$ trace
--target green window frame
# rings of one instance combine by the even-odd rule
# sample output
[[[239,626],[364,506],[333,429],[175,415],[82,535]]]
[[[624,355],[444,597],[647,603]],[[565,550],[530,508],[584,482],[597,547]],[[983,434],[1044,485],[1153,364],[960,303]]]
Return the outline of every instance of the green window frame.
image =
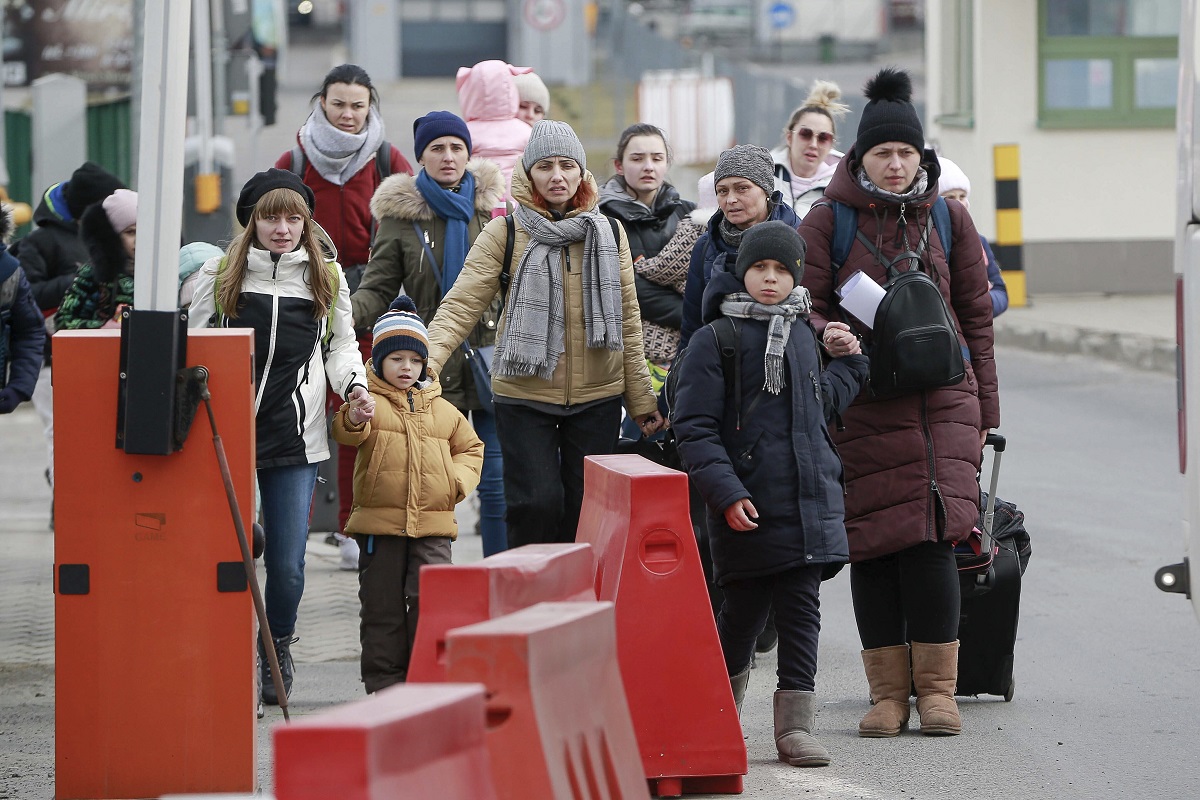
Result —
[[[1178,54],[1178,35],[1052,35],[1048,32],[1051,9],[1063,11],[1067,5],[1080,6],[1080,0],[1039,0],[1038,5],[1038,80],[1039,126],[1043,128],[1169,128],[1175,124],[1175,98],[1172,90],[1169,105],[1139,105],[1138,69],[1151,74],[1168,68],[1174,75]],[[1081,76],[1092,86],[1080,85],[1088,96],[1078,106],[1060,102],[1064,96],[1061,85],[1051,87],[1050,78]],[[1097,11],[1103,6],[1130,6],[1130,0],[1108,0],[1105,4],[1095,3]],[[1150,103],[1162,102],[1162,96],[1149,98]]]
[[[941,95],[941,112],[934,120],[944,126],[970,128],[974,127],[974,0],[945,0],[941,5],[941,52],[943,61]]]

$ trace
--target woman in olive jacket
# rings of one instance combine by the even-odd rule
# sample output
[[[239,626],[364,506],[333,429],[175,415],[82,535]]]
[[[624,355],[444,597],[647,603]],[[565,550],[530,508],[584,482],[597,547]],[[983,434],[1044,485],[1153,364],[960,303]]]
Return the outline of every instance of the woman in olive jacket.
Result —
[[[394,175],[383,181],[371,202],[372,213],[379,222],[376,240],[361,283],[352,300],[356,328],[366,333],[402,289],[415,301],[420,318],[428,323],[434,317],[445,293],[460,275],[468,250],[491,217],[492,209],[502,201],[506,186],[500,168],[489,160],[471,159],[472,144],[466,123],[451,112],[434,111],[414,121],[414,138],[422,171],[416,176]],[[506,549],[502,456],[493,412],[484,408],[469,365],[458,348],[448,358],[438,375],[443,397],[467,417],[486,446],[483,473],[478,489],[480,504],[480,531],[485,557]],[[500,307],[498,300],[486,308],[468,338],[477,347],[493,346]]]
[[[509,545],[574,541],[583,497],[583,460],[588,455],[612,453],[617,441],[622,402],[648,436],[663,425],[644,358],[632,263],[624,232],[596,211],[597,190],[581,143],[568,124],[543,119],[534,126],[527,149],[512,179],[512,195],[519,205],[515,214],[511,279],[491,370],[500,445],[505,455],[504,479]],[[508,232],[504,218],[489,222],[471,249],[460,277],[445,298],[430,327],[430,365],[436,372],[469,332],[500,289]]]
[[[827,321],[843,318],[834,291],[857,271],[881,284],[887,281],[885,263],[905,251],[921,252],[921,268],[937,283],[957,328],[967,365],[965,379],[955,385],[881,397],[866,390],[842,416],[844,429],[833,434],[847,472],[846,525],[850,549],[852,594],[874,706],[860,724],[860,736],[895,736],[908,724],[910,684],[915,683],[923,734],[958,734],[962,726],[953,696],[957,677],[959,586],[953,547],[970,533],[978,517],[979,489],[976,478],[986,431],[1000,424],[990,302],[985,267],[972,219],[959,203],[949,203],[952,239],[949,259],[929,222],[940,172],[935,154],[925,148],[921,123],[910,101],[911,86],[907,73],[884,69],[865,86],[869,102],[863,112],[856,142],[839,165],[825,195],[856,210],[858,234],[873,244],[879,257],[858,238],[834,279],[830,254],[835,225],[834,209],[826,204],[815,205],[799,228],[808,245],[808,265],[802,281],[813,297],[813,325],[823,331]],[[871,356],[871,328],[846,316],[864,340],[863,350]],[[833,356],[842,344],[825,339]]]

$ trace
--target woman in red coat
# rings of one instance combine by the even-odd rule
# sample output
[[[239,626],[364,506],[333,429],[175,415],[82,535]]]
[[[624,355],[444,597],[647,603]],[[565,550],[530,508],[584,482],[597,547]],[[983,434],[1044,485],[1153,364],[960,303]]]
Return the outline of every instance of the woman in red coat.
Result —
[[[949,259],[938,234],[926,227],[938,192],[939,165],[933,150],[925,150],[922,125],[910,100],[911,84],[907,73],[884,68],[865,87],[868,103],[862,114],[856,142],[839,165],[824,196],[856,210],[859,237],[855,241],[835,279],[838,287],[858,271],[882,285],[886,280],[886,263],[906,250],[920,252],[920,267],[935,280],[954,320],[964,354],[969,356],[965,379],[954,385],[880,397],[867,388],[842,416],[845,429],[833,434],[845,466],[847,531],[850,549],[852,594],[873,707],[859,725],[860,736],[894,737],[908,724],[910,686],[916,685],[922,734],[958,734],[962,727],[954,697],[957,675],[959,588],[953,545],[967,536],[977,521],[979,490],[976,478],[987,430],[1000,424],[988,283],[976,232],[968,212],[957,202],[949,202],[952,236]],[[813,297],[812,323],[822,332],[827,321],[844,319],[836,299],[830,252],[835,225],[834,208],[824,203],[815,205],[799,228],[809,248],[803,283]],[[824,332],[826,349],[836,357],[851,344],[832,329]],[[871,328],[846,315],[871,354]]]
[[[370,201],[383,178],[396,173],[412,174],[411,166],[395,146],[385,147],[384,126],[379,111],[379,96],[367,72],[355,64],[342,64],[328,72],[319,91],[313,96],[311,113],[297,133],[298,148],[283,154],[274,166],[298,174],[315,196],[313,219],[323,228],[336,248],[350,292],[355,292],[369,258],[374,230]],[[339,528],[344,528],[351,506],[353,466],[357,448],[338,446]],[[342,569],[357,569],[358,551],[354,540],[339,534]],[[371,338],[368,332],[358,340],[364,360],[370,355]],[[382,150],[389,157],[387,166],[377,163]],[[342,400],[331,395],[329,399],[335,409]]]

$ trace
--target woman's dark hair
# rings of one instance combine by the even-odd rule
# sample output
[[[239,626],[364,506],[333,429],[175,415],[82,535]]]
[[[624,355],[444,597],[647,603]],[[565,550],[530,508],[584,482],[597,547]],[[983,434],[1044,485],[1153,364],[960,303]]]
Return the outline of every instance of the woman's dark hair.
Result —
[[[380,104],[379,95],[368,74],[362,67],[354,64],[342,64],[328,71],[324,79],[321,89],[311,97],[311,101],[315,101],[319,98],[325,98],[331,85],[341,83],[351,85],[360,85],[365,87],[369,90],[370,104],[378,109]]]
[[[615,159],[617,163],[622,162],[624,154],[631,139],[637,136],[656,136],[662,140],[666,150],[668,163],[672,160],[672,153],[664,132],[656,126],[646,123],[637,123],[626,128],[621,134],[618,141]]]

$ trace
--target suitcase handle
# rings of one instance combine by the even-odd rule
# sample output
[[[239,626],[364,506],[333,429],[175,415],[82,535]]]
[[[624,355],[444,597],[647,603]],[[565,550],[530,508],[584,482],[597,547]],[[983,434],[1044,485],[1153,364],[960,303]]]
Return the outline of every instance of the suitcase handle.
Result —
[[[992,552],[994,548],[994,540],[991,534],[993,525],[997,483],[1002,456],[1006,446],[1006,439],[1004,435],[997,433],[989,433],[986,438],[985,446],[992,446],[994,450],[994,455],[987,502],[983,516],[984,523],[981,538],[981,551]]]

